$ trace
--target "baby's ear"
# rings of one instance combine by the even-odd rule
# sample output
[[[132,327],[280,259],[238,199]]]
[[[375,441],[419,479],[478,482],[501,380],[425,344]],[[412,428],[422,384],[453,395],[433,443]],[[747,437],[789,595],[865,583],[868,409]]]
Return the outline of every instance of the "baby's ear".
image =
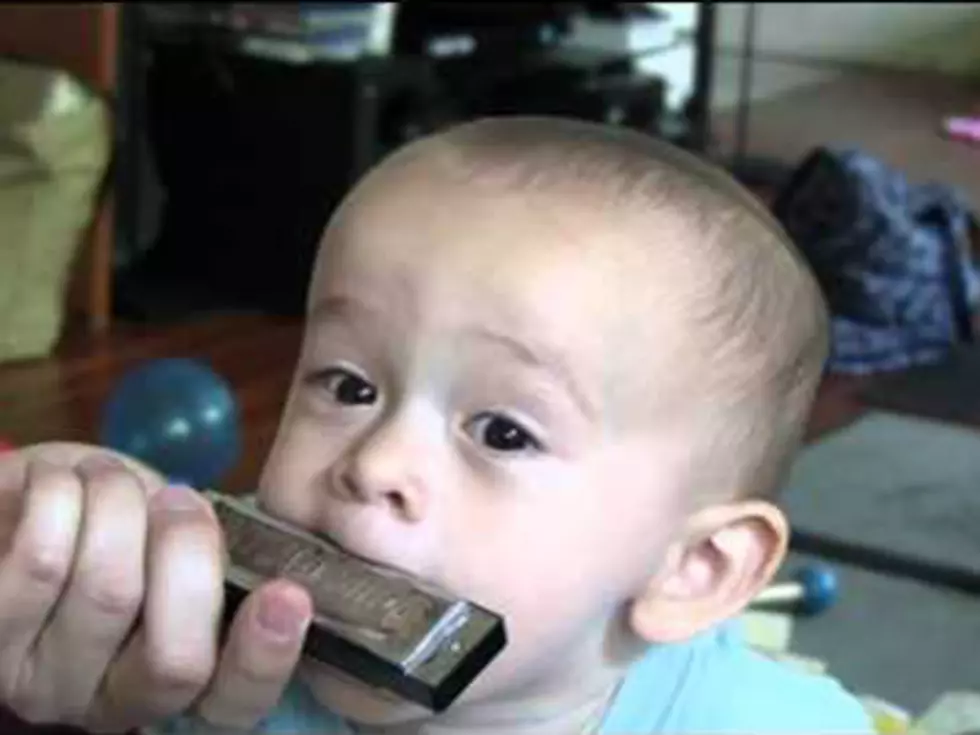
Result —
[[[687,639],[741,613],[770,582],[786,554],[789,531],[785,516],[771,503],[751,500],[704,508],[691,517],[681,538],[671,547],[659,572],[650,582],[642,594],[633,600],[628,616],[634,634],[651,643],[670,643]]]

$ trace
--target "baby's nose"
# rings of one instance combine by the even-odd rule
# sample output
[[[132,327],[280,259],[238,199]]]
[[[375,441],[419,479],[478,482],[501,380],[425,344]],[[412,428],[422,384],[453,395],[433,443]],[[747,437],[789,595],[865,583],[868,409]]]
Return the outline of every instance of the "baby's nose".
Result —
[[[413,441],[406,427],[389,426],[371,435],[352,448],[336,463],[331,481],[331,491],[336,497],[349,501],[374,505],[405,522],[418,523],[426,519],[430,504],[430,491],[420,470],[424,462],[424,450],[417,441]]]

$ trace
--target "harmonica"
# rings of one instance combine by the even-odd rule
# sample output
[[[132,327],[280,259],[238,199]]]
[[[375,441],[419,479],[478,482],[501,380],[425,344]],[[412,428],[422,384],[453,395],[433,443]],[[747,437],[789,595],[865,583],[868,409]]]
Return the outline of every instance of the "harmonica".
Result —
[[[336,668],[370,686],[380,688],[437,712],[447,709],[506,645],[506,632],[502,617],[476,604],[395,569],[385,567],[350,554],[328,540],[268,516],[247,500],[214,492],[206,492],[225,535],[228,564],[226,571],[224,620],[227,627],[244,598],[264,581],[284,577],[308,589],[315,612],[303,644],[304,655]]]

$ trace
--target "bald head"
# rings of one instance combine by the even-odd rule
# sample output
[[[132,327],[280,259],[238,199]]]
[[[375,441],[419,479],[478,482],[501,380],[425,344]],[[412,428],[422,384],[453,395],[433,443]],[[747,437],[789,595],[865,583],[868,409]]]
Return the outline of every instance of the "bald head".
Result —
[[[678,316],[692,342],[676,368],[697,378],[689,404],[705,421],[704,451],[713,458],[706,482],[741,494],[768,497],[779,489],[805,426],[827,349],[827,320],[822,296],[808,268],[778,224],[758,200],[719,169],[667,143],[628,129],[555,118],[510,117],[479,120],[461,125],[409,145],[391,157],[382,169],[390,170],[422,161],[442,166],[471,183],[486,184],[510,193],[528,191],[555,197],[562,207],[602,211],[604,226],[629,230],[628,242],[653,260],[667,258],[684,269],[669,285],[683,308]],[[663,237],[665,220],[670,222],[680,237]]]

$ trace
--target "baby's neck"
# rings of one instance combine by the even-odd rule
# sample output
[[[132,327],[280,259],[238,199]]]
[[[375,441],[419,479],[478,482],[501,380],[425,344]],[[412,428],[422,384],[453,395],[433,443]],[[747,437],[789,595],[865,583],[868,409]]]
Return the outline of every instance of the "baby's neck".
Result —
[[[622,673],[603,681],[590,682],[588,686],[540,701],[515,703],[511,705],[492,704],[468,706],[464,709],[426,721],[396,726],[354,728],[358,735],[550,735],[554,733],[578,733],[585,735],[598,732],[607,711],[616,695],[622,678]]]

